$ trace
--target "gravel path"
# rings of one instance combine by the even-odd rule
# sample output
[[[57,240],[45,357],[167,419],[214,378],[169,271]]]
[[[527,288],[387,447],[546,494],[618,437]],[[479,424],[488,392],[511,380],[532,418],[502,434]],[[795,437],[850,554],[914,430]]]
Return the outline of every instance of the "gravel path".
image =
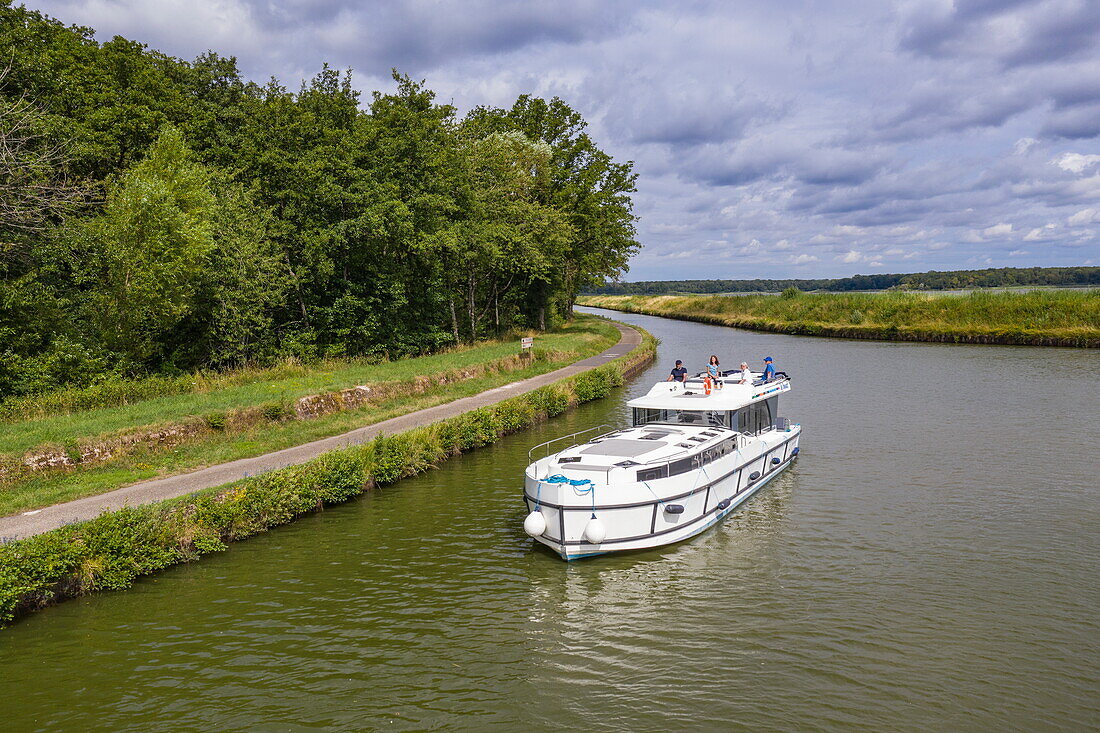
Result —
[[[370,441],[380,434],[395,434],[443,420],[518,395],[599,366],[634,350],[641,342],[641,333],[629,327],[614,322],[621,335],[618,343],[600,354],[551,372],[433,407],[410,413],[334,436],[254,457],[235,460],[186,473],[143,482],[108,492],[16,515],[0,518],[0,543],[41,533],[75,522],[91,519],[106,511],[179,497],[198,490],[222,485],[256,474],[308,461],[327,451]]]

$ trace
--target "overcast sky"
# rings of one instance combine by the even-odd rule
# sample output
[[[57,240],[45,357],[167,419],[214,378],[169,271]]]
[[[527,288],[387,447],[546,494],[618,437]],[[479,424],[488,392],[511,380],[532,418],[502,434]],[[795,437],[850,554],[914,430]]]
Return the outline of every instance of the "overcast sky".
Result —
[[[476,104],[509,105],[518,94],[558,95],[583,113],[598,143],[617,158],[634,160],[640,177],[636,203],[642,249],[625,279],[808,277],[999,266],[1100,264],[1100,0],[917,0],[898,2],[827,0],[676,2],[556,0],[549,2],[364,2],[360,0],[29,0],[29,4],[67,22],[94,27],[101,42],[117,33],[187,59],[209,48],[236,57],[245,76],[261,82],[274,75],[292,88],[325,63],[354,70],[357,88],[389,90],[391,66],[420,79],[463,111]]]

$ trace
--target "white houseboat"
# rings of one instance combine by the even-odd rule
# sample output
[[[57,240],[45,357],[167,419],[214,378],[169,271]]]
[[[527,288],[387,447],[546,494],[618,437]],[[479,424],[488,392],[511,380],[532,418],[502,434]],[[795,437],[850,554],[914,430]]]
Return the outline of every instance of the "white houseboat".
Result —
[[[528,511],[524,531],[568,560],[617,551],[636,550],[678,542],[696,535],[722,519],[788,466],[798,454],[801,426],[777,415],[779,397],[791,389],[790,379],[782,371],[766,383],[758,373],[743,381],[739,371],[714,380],[698,377],[682,382],[659,382],[647,394],[628,403],[633,410],[633,427],[598,434],[585,442],[575,442],[580,436],[609,428],[605,425],[541,444],[532,449],[529,458],[544,450],[547,455],[532,461],[526,470],[524,496]],[[550,455],[553,445],[567,439],[575,443]]]

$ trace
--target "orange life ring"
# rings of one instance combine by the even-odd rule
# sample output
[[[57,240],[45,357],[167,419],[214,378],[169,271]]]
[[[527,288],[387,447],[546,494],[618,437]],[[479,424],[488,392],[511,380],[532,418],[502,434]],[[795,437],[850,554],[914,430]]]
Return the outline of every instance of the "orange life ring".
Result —
[[[709,375],[704,378],[703,382],[704,390],[705,395],[711,395],[712,383],[711,379]]]

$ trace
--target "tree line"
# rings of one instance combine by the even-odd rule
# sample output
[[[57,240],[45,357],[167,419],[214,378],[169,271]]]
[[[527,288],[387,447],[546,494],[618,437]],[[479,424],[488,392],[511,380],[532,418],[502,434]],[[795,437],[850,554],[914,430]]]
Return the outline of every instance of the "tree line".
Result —
[[[989,268],[980,270],[932,271],[922,273],[858,275],[844,278],[822,279],[773,279],[642,281],[630,283],[611,281],[589,290],[584,294],[603,295],[651,295],[673,293],[689,293],[708,294],[746,292],[779,292],[792,288],[804,291],[820,291],[842,292],[868,290],[944,290],[978,288],[1026,286],[1079,287],[1100,286],[1100,267],[1074,267]]]
[[[294,92],[273,79],[262,85],[242,78],[234,59],[211,52],[185,62],[119,36],[99,44],[91,31],[0,1],[0,397],[92,382],[110,375],[223,367],[287,356],[303,357],[418,354],[518,328],[547,328],[568,317],[578,293],[621,274],[636,246],[631,194],[636,186],[631,162],[616,162],[590,138],[583,117],[562,100],[521,95],[510,108],[477,107],[462,117],[423,84],[394,72],[396,92],[363,98],[350,77],[327,66]]]

